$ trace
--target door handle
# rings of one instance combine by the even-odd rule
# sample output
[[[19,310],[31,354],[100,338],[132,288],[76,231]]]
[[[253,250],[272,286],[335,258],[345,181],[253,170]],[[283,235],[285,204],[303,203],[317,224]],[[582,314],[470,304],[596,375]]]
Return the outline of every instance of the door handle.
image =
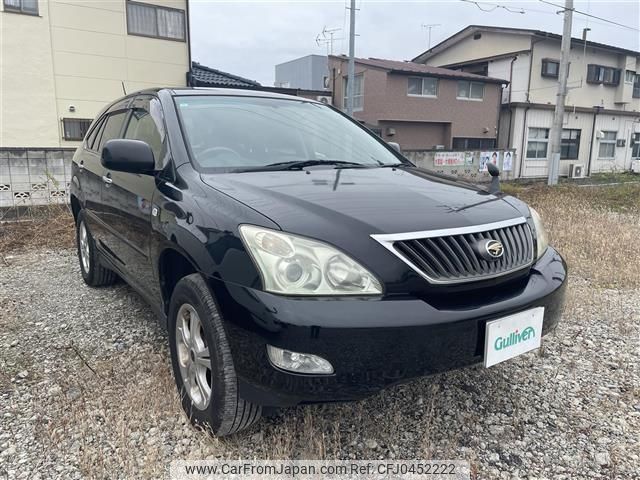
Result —
[[[108,185],[112,184],[113,181],[109,174],[105,175],[103,175],[102,178],[103,182]]]

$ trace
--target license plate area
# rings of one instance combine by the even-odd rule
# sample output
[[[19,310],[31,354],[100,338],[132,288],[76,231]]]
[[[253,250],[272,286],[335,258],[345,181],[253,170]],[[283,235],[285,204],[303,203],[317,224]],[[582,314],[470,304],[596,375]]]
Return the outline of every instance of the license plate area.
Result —
[[[485,328],[484,367],[489,367],[540,347],[544,314],[544,307],[537,307],[532,309],[487,322]]]

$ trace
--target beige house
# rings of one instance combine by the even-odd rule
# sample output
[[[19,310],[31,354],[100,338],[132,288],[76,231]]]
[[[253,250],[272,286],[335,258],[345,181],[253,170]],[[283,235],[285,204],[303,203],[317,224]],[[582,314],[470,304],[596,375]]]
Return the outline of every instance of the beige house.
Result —
[[[499,78],[495,78],[408,62],[370,58],[355,58],[355,71],[354,117],[363,122],[387,141],[399,143],[403,150],[428,150],[432,149],[461,150],[483,150],[495,148],[502,88],[506,81]],[[333,105],[346,109],[346,91],[348,58],[344,56],[329,56],[329,73],[330,87],[333,91]]]
[[[471,25],[413,59],[415,62],[510,80],[503,92],[498,146],[525,153],[517,157],[516,176],[546,176],[548,138],[553,116],[558,81],[561,35],[534,30]],[[629,169],[633,160],[640,159],[640,52],[574,38],[571,43],[570,63],[561,155],[561,174],[568,175],[570,165],[580,165],[585,173]]]
[[[128,92],[156,86],[185,86],[190,65],[188,0],[0,0],[0,148],[43,149],[74,147],[78,145],[92,119],[109,102]]]

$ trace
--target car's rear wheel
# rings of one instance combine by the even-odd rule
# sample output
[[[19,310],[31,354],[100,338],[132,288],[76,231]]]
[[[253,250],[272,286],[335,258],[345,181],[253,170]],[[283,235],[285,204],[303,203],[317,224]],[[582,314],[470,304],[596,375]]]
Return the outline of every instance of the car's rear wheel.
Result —
[[[113,284],[117,279],[116,273],[106,268],[100,263],[99,254],[96,249],[94,240],[86,223],[84,211],[80,211],[77,218],[76,225],[76,230],[77,250],[82,276],[87,285],[94,287],[109,285]]]
[[[191,274],[181,279],[175,287],[171,298],[168,321],[170,346],[174,376],[184,409],[193,424],[201,427],[213,434],[219,436],[233,434],[255,423],[261,417],[261,407],[241,398],[238,393],[238,384],[232,357],[220,315],[210,290],[200,274]]]

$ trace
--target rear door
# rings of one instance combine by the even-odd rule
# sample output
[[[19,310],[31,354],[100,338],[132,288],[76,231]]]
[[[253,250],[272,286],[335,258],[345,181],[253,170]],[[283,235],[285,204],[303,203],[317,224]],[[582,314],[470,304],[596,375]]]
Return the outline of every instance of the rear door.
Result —
[[[138,288],[155,297],[158,291],[149,254],[150,245],[152,200],[156,185],[156,176],[105,170],[104,174],[107,181],[104,185],[102,194],[103,210],[102,216],[108,232],[105,242],[107,247],[115,253],[131,281],[137,284]],[[135,98],[131,106],[121,138],[140,140],[146,142],[153,151],[157,170],[162,169],[166,161],[167,153],[166,134],[160,101],[152,95],[143,95]]]

